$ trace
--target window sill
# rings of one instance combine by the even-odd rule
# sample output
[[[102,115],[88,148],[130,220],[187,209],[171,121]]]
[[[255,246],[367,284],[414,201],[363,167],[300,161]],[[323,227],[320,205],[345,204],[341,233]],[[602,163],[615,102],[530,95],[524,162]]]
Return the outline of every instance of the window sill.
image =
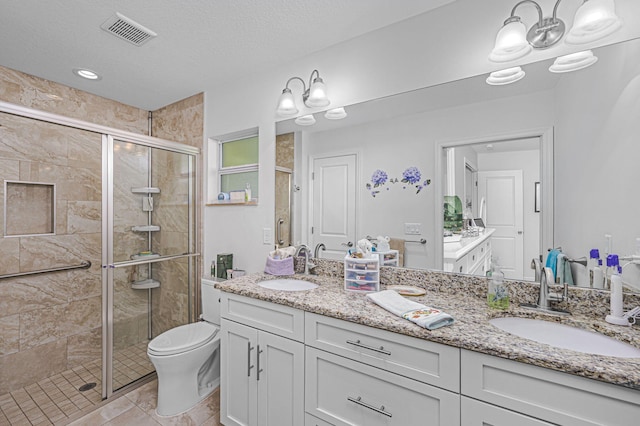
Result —
[[[240,201],[222,200],[218,200],[211,203],[207,203],[206,206],[228,206],[232,205],[239,206],[243,205],[246,206],[256,206],[258,205],[258,201],[257,199],[253,199],[249,201]]]

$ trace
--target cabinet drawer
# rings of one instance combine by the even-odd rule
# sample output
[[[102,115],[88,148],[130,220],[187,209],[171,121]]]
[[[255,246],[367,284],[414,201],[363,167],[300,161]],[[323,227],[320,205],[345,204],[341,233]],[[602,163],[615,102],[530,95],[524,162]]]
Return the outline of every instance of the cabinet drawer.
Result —
[[[306,345],[315,347],[426,383],[441,387],[459,393],[459,359],[460,349],[358,324],[306,312],[305,317],[305,341]]]
[[[640,391],[635,390],[513,361],[469,351],[461,350],[461,394],[497,405],[547,421],[568,426],[576,425],[604,425],[611,426],[636,424],[640,416]]]
[[[221,296],[221,317],[245,324],[255,328],[273,333],[280,336],[302,342],[304,339],[304,311],[286,306],[260,300],[229,293],[223,292]]]
[[[453,266],[453,271],[451,272],[458,273],[467,273],[468,269],[468,259],[467,255],[466,255],[456,261],[455,262]]]
[[[372,426],[442,425],[447,426],[460,424],[460,406],[459,395],[345,358],[312,348],[306,347],[305,411],[337,426],[357,425]]]
[[[552,426],[552,424],[508,410],[462,396],[461,399],[461,426]]]
[[[334,425],[309,414],[310,413],[305,413],[305,426],[334,426]]]

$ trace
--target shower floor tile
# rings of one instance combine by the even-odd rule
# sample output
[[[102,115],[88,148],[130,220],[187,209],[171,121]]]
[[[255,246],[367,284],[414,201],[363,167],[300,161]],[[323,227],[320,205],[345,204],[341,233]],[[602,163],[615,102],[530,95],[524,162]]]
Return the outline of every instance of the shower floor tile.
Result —
[[[102,372],[101,365],[101,360],[96,360],[63,372],[42,380],[36,383],[0,396],[0,425],[65,425],[73,418],[89,411],[102,402],[101,387]],[[113,389],[116,390],[125,386],[137,379],[153,372],[154,368],[146,354],[147,343],[143,342],[132,347],[116,351],[114,355]],[[86,391],[79,391],[78,388],[87,383],[96,383],[95,387]]]

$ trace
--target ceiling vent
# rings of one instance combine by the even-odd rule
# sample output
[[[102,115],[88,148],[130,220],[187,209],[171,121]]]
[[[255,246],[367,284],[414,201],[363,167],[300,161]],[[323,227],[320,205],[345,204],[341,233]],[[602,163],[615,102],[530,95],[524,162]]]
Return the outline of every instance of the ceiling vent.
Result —
[[[140,46],[158,35],[156,33],[136,22],[116,12],[116,14],[111,17],[101,25],[102,29],[112,34],[137,46]]]

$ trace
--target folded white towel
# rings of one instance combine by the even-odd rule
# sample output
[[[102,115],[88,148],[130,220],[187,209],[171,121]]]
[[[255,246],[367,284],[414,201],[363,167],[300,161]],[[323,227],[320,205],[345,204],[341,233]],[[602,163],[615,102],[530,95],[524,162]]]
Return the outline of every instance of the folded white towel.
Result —
[[[269,252],[269,256],[273,259],[277,259],[281,260],[290,257],[294,256],[296,251],[296,247],[292,246],[288,246],[288,247],[279,248],[273,251]]]
[[[398,316],[413,322],[420,326],[429,330],[433,330],[448,325],[453,324],[454,318],[448,314],[434,308],[406,299],[393,290],[386,290],[375,293],[370,293],[365,296],[381,307]]]

